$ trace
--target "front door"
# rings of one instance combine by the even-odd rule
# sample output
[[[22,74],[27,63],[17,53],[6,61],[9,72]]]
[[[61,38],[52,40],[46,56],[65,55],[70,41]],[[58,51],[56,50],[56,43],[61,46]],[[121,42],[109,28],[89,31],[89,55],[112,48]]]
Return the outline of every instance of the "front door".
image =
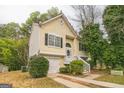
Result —
[[[70,43],[67,43],[66,45],[66,57],[65,64],[69,64],[72,60],[72,50],[71,45],[67,45],[68,44]]]

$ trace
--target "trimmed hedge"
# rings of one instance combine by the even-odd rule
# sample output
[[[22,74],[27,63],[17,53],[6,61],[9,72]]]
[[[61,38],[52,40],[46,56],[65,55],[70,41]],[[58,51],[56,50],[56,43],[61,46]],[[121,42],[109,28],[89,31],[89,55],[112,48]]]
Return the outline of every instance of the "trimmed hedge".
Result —
[[[31,57],[29,65],[29,74],[34,78],[44,77],[47,76],[48,71],[49,67],[49,61],[45,58],[40,55],[36,56],[36,55],[32,57]]]
[[[83,62],[80,60],[73,60],[70,64],[70,70],[71,74],[76,75],[84,73],[83,72]]]

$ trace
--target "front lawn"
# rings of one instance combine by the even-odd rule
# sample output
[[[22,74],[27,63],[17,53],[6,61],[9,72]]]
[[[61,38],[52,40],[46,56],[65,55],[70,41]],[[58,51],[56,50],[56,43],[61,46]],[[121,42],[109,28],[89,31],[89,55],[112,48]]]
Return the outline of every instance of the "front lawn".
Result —
[[[62,88],[66,86],[63,85],[58,83],[51,79],[47,77],[41,78],[31,78],[29,74],[26,72],[27,73],[23,73],[20,71],[11,71],[13,72],[1,73],[0,74],[0,81],[1,85],[3,83],[9,84],[13,84],[11,85],[15,88]]]
[[[92,72],[90,73],[94,74],[98,74],[105,75],[110,73],[110,70],[106,69],[94,69],[90,71]]]
[[[118,76],[108,75],[104,75],[102,76],[95,79],[95,80],[108,82],[120,84],[124,85],[124,76]]]

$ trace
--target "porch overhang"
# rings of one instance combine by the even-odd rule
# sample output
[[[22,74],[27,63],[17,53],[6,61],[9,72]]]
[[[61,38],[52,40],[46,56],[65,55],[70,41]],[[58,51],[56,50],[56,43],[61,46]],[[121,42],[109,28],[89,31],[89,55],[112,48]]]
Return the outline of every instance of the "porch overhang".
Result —
[[[45,55],[48,56],[46,55],[53,56],[60,56],[62,57],[67,56],[63,53],[59,53],[47,52],[40,52],[41,55]]]
[[[74,40],[75,38],[75,37],[68,35],[66,35],[66,39],[69,39]]]

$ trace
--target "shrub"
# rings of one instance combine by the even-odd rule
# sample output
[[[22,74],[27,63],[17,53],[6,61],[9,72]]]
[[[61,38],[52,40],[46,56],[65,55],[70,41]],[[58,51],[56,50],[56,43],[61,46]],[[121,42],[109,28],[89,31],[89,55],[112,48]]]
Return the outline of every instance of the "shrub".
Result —
[[[59,69],[60,73],[70,73],[70,68],[69,64],[65,64],[65,67],[62,67]]]
[[[70,71],[70,70],[69,66],[64,66],[66,67],[62,67],[59,69],[60,73],[69,73]]]
[[[60,73],[67,73],[67,71],[66,67],[62,67],[59,69]]]
[[[21,69],[22,72],[27,72],[28,71],[28,67],[26,66],[22,66]]]
[[[34,78],[44,77],[47,76],[49,65],[49,61],[45,58],[40,55],[36,56],[36,55],[32,57],[31,58],[29,64],[29,74]]]
[[[22,65],[19,61],[17,61],[19,60],[14,57],[12,57],[11,60],[11,62],[9,62],[8,67],[9,67],[9,71],[13,71],[20,70]]]
[[[83,62],[80,60],[75,60],[71,62],[70,65],[70,72],[75,75],[80,74],[82,74],[83,70]]]

